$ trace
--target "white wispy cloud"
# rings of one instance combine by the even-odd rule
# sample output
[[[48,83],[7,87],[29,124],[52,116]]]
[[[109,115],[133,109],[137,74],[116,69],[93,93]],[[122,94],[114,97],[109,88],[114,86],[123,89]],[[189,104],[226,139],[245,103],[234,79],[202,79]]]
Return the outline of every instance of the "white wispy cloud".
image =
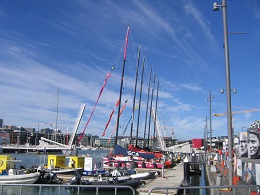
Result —
[[[214,44],[217,49],[217,46],[215,38],[214,38],[210,29],[209,22],[205,16],[203,16],[201,12],[200,13],[198,9],[196,9],[196,5],[191,1],[188,2],[190,3],[185,4],[184,8],[187,15],[191,15],[199,25],[202,29],[205,36],[207,37],[211,44]]]
[[[194,84],[188,83],[184,83],[186,84],[179,84],[179,86],[183,87],[181,88],[189,89],[193,91],[202,91],[202,88],[199,86]]]

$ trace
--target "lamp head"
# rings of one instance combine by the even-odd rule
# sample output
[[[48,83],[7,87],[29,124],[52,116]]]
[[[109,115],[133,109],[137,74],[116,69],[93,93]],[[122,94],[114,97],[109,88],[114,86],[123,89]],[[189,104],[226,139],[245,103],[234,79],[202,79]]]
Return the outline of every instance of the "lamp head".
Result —
[[[224,93],[224,89],[221,88],[220,93],[223,94]]]
[[[214,2],[213,5],[213,11],[218,11],[220,8],[220,4],[219,6],[217,2]]]

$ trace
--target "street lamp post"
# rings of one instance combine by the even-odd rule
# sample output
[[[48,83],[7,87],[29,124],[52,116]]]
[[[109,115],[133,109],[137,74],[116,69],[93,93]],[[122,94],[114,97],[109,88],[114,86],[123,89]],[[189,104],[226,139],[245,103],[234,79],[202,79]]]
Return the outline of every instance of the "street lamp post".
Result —
[[[208,114],[210,114],[209,118],[210,122],[209,120],[210,124],[210,153],[212,150],[212,100],[214,97],[211,92],[211,90],[209,90],[209,99],[208,97],[207,102],[209,102],[210,106],[210,111],[209,109],[210,113]]]
[[[228,179],[229,181],[229,185],[233,185],[233,164],[232,155],[233,143],[233,139],[232,134],[233,136],[232,121],[231,101],[231,94],[230,73],[229,54],[228,35],[227,15],[227,9],[226,0],[222,0],[222,5],[218,5],[216,1],[213,5],[213,11],[218,11],[220,7],[222,8],[223,18],[224,41],[225,60],[226,68],[226,86],[227,94],[226,92],[227,110],[227,115],[228,139],[228,157],[229,175]]]

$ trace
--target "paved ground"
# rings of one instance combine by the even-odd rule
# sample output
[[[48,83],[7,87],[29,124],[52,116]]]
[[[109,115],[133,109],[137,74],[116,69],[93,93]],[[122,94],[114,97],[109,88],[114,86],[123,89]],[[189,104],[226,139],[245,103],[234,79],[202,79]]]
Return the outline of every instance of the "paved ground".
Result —
[[[151,195],[166,194],[167,194],[166,188],[176,188],[183,184],[184,172],[184,170],[183,163],[179,163],[178,165],[173,168],[164,170],[164,177],[162,177],[162,174],[154,179],[146,180],[146,184],[145,186],[138,189],[137,190],[139,194],[140,195],[147,195],[150,193]],[[210,166],[206,166],[206,171],[209,182],[209,186],[216,186],[216,183],[220,182],[219,181],[219,177],[221,174],[221,186],[223,186],[223,188],[219,190],[216,188],[211,188],[211,194],[216,195],[229,195],[233,194],[240,195],[251,195],[248,190],[248,188],[240,189],[235,192],[227,188],[224,187],[229,185],[228,179],[228,175],[226,175],[227,171],[224,174],[224,170],[228,170],[225,168],[220,168],[221,165],[217,164],[216,163],[215,170],[217,171],[212,171]],[[172,189],[168,191],[168,194],[177,194],[177,189]],[[146,169],[138,169],[138,172],[149,171]],[[240,180],[236,185],[245,186]],[[62,178],[66,181],[67,178]],[[161,168],[159,171],[162,172]],[[158,188],[162,188],[163,189],[158,189]]]
[[[251,192],[246,183],[242,181],[237,181],[235,184],[233,179],[233,185],[238,186],[238,188],[232,190],[229,188],[225,187],[229,185],[228,176],[228,168],[222,166],[220,162],[216,162],[214,166],[216,167],[216,171],[212,172],[210,167],[208,167],[208,175],[210,186],[216,186],[216,183],[220,184],[220,176],[222,180],[221,185],[222,186],[224,187],[218,190],[213,190],[213,194],[226,195],[248,195],[252,195],[256,194],[256,187],[252,187]]]
[[[169,169],[165,169],[164,173],[164,177],[161,177],[162,175],[152,180],[148,180],[146,181],[146,185],[143,187],[138,189],[139,195],[147,195],[150,190],[154,189],[150,194],[152,195],[155,194],[166,194],[166,190],[165,189],[170,187],[179,187],[183,180],[184,176],[183,163],[181,163],[179,164],[173,168]],[[177,190],[170,190],[169,189],[168,194],[177,194]],[[157,187],[165,188],[162,190],[156,189]]]

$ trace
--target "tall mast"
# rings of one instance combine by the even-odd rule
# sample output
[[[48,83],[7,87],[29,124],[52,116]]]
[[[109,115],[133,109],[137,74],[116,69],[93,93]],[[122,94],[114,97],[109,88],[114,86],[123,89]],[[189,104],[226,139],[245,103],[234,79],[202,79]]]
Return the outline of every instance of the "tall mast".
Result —
[[[118,138],[119,122],[120,115],[121,105],[122,91],[123,87],[124,73],[125,68],[126,56],[128,41],[128,37],[130,29],[130,27],[128,27],[126,35],[125,43],[124,48],[124,57],[123,61],[122,74],[121,78],[120,91],[119,99],[118,112],[117,120],[116,135],[114,145],[117,145]]]
[[[140,53],[141,47],[139,44],[139,47],[137,59],[136,75],[135,85],[134,92],[133,106],[132,109],[132,120],[131,124],[130,139],[130,144],[131,144],[133,129],[134,117],[135,103],[136,95],[136,91],[138,76],[139,65],[140,59]]]
[[[140,114],[141,103],[142,97],[142,92],[143,80],[144,70],[145,58],[143,58],[142,73],[141,79],[140,92],[139,100],[138,115],[137,125],[136,136],[136,145],[137,147],[138,139],[139,126]]]
[[[56,112],[56,116],[55,125],[54,134],[55,138],[54,141],[57,141],[57,136],[56,138],[57,134],[58,126],[58,121],[59,107],[59,87],[57,90],[57,97]]]
[[[159,80],[158,83],[157,89],[156,102],[155,108],[154,121],[154,137],[156,137],[155,132],[156,132],[156,128],[160,128],[158,127],[156,127],[157,122],[156,124],[157,120],[156,122],[157,118],[157,110],[158,98],[159,84]]]
[[[151,122],[152,110],[153,96],[155,83],[156,75],[155,73],[154,78],[152,92],[152,94],[150,108],[150,114],[149,121],[148,136],[148,144],[147,142],[149,148],[150,136],[150,130]]]
[[[147,123],[148,111],[149,104],[150,90],[150,86],[152,73],[152,69],[151,67],[149,80],[148,89],[148,95],[146,109],[145,123],[144,132],[144,136],[143,149],[145,147],[146,143],[145,136],[146,138],[146,127]]]

